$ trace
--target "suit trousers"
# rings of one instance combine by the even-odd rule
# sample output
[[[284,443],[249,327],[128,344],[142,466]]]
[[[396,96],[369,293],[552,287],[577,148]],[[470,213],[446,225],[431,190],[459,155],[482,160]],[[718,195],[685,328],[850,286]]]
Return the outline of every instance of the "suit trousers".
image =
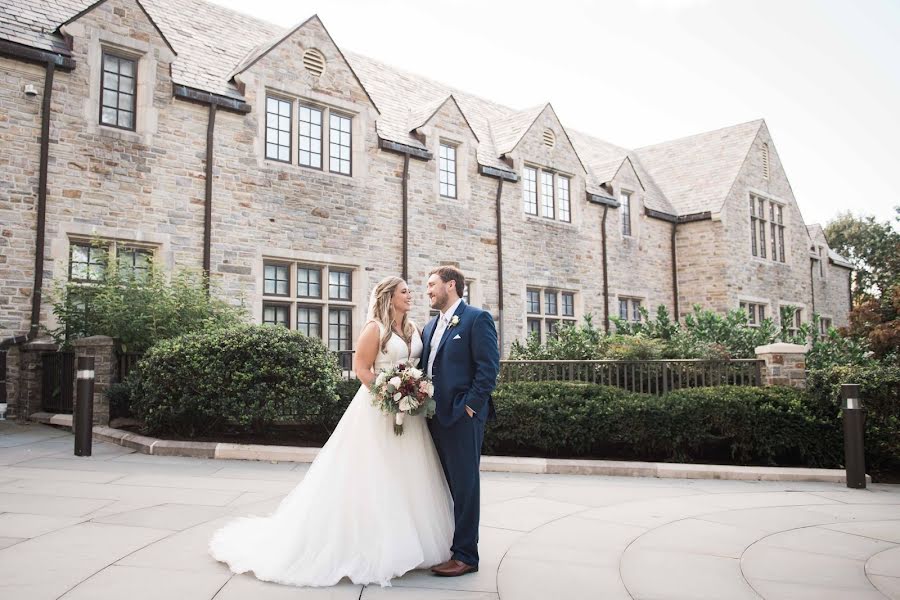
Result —
[[[485,427],[484,421],[477,415],[473,417],[465,415],[450,427],[443,426],[434,418],[429,421],[429,426],[449,487],[454,504],[455,531],[451,548],[452,558],[477,567],[479,562],[478,547],[477,549],[480,513],[480,459]]]

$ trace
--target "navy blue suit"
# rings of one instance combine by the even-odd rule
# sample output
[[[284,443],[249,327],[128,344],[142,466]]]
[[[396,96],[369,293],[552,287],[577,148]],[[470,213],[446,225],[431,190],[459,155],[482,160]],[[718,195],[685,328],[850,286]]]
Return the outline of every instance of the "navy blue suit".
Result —
[[[491,396],[499,371],[499,350],[496,329],[490,313],[461,302],[454,314],[460,319],[457,325],[447,327],[440,341],[432,369],[436,405],[434,418],[430,419],[429,426],[454,502],[455,531],[451,550],[453,558],[470,565],[478,565],[479,559],[477,547],[480,512],[480,459],[486,419],[494,417],[494,408]],[[431,350],[431,339],[437,326],[437,318],[432,318],[423,331],[423,367],[426,369]],[[476,412],[474,417],[467,416],[466,405]]]

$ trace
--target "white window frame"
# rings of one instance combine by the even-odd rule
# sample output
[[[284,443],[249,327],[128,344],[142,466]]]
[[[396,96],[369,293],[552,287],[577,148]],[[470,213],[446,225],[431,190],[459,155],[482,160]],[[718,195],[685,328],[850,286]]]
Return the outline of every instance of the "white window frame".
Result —
[[[620,319],[633,324],[642,322],[642,317],[639,309],[645,306],[646,299],[641,297],[623,295],[617,297],[618,301],[618,309],[617,313]],[[622,319],[622,310],[623,302],[626,309],[626,318]]]

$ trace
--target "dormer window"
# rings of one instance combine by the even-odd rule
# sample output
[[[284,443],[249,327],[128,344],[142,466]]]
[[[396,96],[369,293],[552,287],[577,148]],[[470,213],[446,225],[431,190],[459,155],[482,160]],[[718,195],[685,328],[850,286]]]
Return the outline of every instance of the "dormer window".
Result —
[[[457,181],[456,168],[457,164],[456,157],[456,147],[441,142],[439,150],[439,192],[442,197],[453,198],[457,198]]]
[[[100,123],[104,125],[129,130],[135,130],[136,116],[136,93],[137,61],[110,53],[104,52],[102,59],[103,69],[101,87]]]
[[[523,170],[523,202],[524,212],[528,215],[535,216],[539,215],[547,219],[552,219],[570,223],[572,218],[571,213],[571,202],[570,198],[571,178],[551,171],[526,166]],[[537,200],[540,195],[540,204]]]
[[[317,170],[324,170],[326,164],[323,157],[325,147],[328,146],[328,171],[335,174],[352,175],[352,117],[323,106],[319,106],[272,95],[266,95],[265,152],[266,159],[293,164]],[[293,150],[292,138],[297,135],[297,152]],[[297,122],[297,130],[293,129],[293,122]]]

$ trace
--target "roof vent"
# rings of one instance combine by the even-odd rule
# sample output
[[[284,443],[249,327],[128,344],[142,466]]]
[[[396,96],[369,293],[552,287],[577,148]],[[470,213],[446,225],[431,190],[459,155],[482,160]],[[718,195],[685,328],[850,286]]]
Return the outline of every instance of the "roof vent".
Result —
[[[305,69],[316,76],[321,76],[325,69],[325,58],[323,54],[316,49],[309,49],[304,52],[302,59]]]
[[[769,147],[767,143],[764,143],[761,148],[763,177],[766,179],[769,179]]]
[[[545,129],[543,133],[543,142],[547,147],[552,148],[555,144],[555,136],[554,132],[550,129]]]

